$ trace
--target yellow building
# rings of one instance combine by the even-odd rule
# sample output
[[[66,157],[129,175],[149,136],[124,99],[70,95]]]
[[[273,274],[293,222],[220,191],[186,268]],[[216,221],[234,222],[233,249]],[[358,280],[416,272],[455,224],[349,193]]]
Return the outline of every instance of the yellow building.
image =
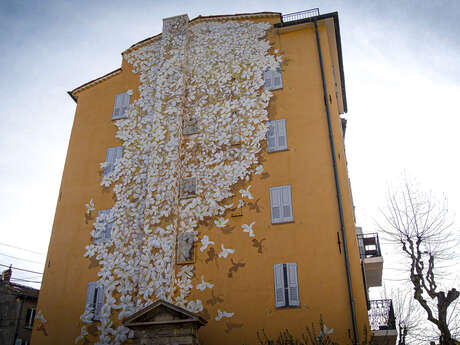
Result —
[[[375,235],[357,238],[343,140],[345,125],[338,115],[347,112],[338,13],[320,15],[317,9],[286,15],[270,12],[189,18],[185,15],[164,19],[162,33],[137,43],[123,52],[121,68],[68,92],[77,105],[58,201],[38,308],[42,319],[36,323],[31,344],[79,344],[166,343],[163,327],[177,327],[188,322],[199,328],[199,344],[257,344],[257,331],[276,337],[284,328],[297,335],[322,318],[335,341],[342,344],[362,341],[369,325],[366,278],[375,286],[381,283],[382,261]],[[142,322],[157,333],[155,342],[140,339],[138,330]],[[380,328],[392,327],[384,322]]]

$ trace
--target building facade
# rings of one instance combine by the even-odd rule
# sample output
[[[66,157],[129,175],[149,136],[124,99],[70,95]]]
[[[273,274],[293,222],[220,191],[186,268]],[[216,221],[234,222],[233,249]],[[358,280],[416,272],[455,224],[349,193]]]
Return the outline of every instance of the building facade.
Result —
[[[11,268],[2,272],[2,278],[0,281],[0,344],[9,345],[29,345],[36,312],[37,300],[38,300],[39,290],[19,284],[10,282],[12,272]]]
[[[38,308],[47,323],[34,328],[33,344],[118,344],[134,342],[133,315],[139,315],[159,301],[199,325],[198,340],[200,344],[257,344],[257,331],[265,330],[272,337],[287,328],[296,335],[321,317],[338,342],[358,341],[369,329],[364,268],[359,252],[343,141],[344,127],[339,115],[347,111],[339,26],[337,13],[321,15],[314,11],[287,16],[270,12],[248,14],[189,18],[185,15],[164,19],[162,33],[135,44],[123,52],[121,68],[68,92],[77,105],[55,216]]]

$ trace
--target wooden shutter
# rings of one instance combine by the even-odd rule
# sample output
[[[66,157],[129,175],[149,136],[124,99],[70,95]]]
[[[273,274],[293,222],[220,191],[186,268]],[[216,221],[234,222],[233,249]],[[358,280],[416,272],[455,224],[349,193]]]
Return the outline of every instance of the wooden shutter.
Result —
[[[293,221],[292,206],[291,191],[291,187],[292,186],[289,185],[280,187],[281,188],[281,192],[282,216],[282,221],[285,222]]]
[[[106,212],[106,221],[104,229],[103,240],[104,242],[109,241],[112,239],[112,232],[114,220],[113,219],[111,209],[105,210]]]
[[[298,289],[297,265],[296,263],[295,263],[288,263],[286,264],[287,272],[287,277],[288,295],[289,301],[288,305],[291,306],[298,306],[300,305]]]
[[[114,170],[114,166],[117,159],[121,159],[122,157],[123,151],[123,147],[121,146],[116,146],[118,147],[113,147],[107,148],[106,153],[106,162],[109,163],[105,168],[104,171],[104,177]]]
[[[272,152],[276,151],[276,125],[275,121],[270,121],[268,122],[267,141],[267,150],[268,152]]]
[[[96,291],[97,283],[95,282],[89,282],[87,286],[86,301],[85,305],[85,309],[86,311],[92,309],[94,310],[95,306]]]
[[[114,106],[113,114],[112,116],[112,120],[120,119],[123,118],[127,117],[127,110],[129,105],[130,99],[130,95],[126,93],[122,93],[115,95]]]
[[[272,89],[274,90],[281,89],[282,87],[282,74],[281,67],[279,66],[275,69],[277,70],[272,71],[272,82],[273,84]]]
[[[272,88],[272,72],[268,67],[264,72],[264,89],[267,90],[271,90]]]
[[[94,320],[100,320],[100,318],[101,310],[104,304],[105,295],[104,286],[100,286],[96,288],[96,292]]]
[[[282,195],[281,193],[282,191],[280,187],[271,187],[270,190],[270,194],[271,216],[271,221],[274,225],[274,223],[279,223],[283,221],[282,216]]]
[[[282,150],[286,150],[288,149],[286,135],[286,119],[278,119],[280,120],[276,120],[276,142],[277,140],[276,148],[278,151]]]
[[[275,303],[275,307],[278,307],[277,308],[286,306],[285,291],[284,285],[285,286],[283,267],[283,264],[275,264],[274,267],[274,281]]]

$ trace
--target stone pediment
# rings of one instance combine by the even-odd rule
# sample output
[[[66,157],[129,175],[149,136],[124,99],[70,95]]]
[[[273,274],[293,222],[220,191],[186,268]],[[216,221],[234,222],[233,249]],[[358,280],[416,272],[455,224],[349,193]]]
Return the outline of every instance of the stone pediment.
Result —
[[[141,328],[152,328],[184,324],[194,324],[199,327],[204,325],[208,322],[197,314],[163,300],[158,300],[150,305],[126,318],[123,322],[123,325],[132,329]]]

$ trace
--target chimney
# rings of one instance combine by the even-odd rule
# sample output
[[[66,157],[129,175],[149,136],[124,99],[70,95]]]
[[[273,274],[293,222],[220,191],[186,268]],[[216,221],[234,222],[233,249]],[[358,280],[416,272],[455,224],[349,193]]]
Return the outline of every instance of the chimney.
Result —
[[[11,267],[9,268],[8,269],[3,271],[2,274],[2,281],[6,282],[10,282],[10,279],[12,275],[12,272]]]

